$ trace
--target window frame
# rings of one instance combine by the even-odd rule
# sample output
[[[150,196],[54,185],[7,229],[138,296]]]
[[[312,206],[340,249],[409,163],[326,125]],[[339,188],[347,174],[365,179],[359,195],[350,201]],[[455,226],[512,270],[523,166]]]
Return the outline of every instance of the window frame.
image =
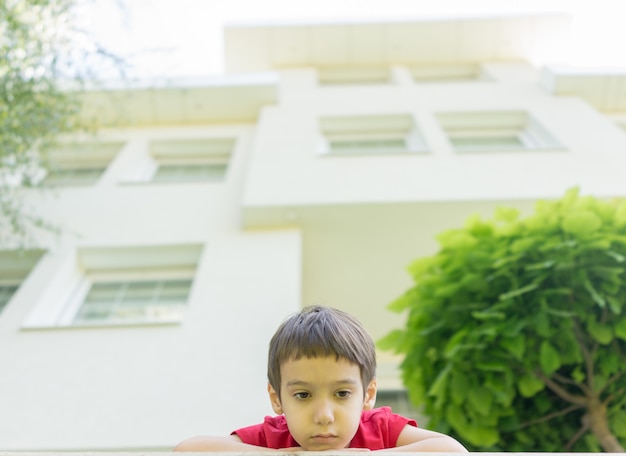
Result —
[[[195,278],[204,248],[204,243],[185,243],[180,244],[80,247],[64,252],[63,261],[57,264],[55,279],[33,307],[21,325],[21,330],[64,329],[87,327],[162,326],[182,323],[188,310],[184,309],[180,317],[166,321],[120,321],[104,323],[88,323],[72,324],[75,316],[94,281],[143,281],[187,279],[191,281],[187,297],[187,309],[193,298],[194,288],[196,284]]]
[[[39,262],[45,251],[37,249],[23,251],[11,250],[0,250],[0,288],[14,288],[11,293],[0,293],[0,296],[6,296],[6,301],[0,301],[0,315],[8,306],[24,282]]]
[[[449,112],[435,114],[450,146],[456,153],[505,152],[517,152],[562,149],[560,142],[527,111],[495,111]],[[474,138],[478,140],[484,139],[484,144],[474,144],[460,145],[457,140],[462,139],[470,140]],[[497,138],[515,138],[519,145],[504,141],[498,145]]]
[[[319,151],[320,155],[338,157],[365,156],[380,156],[403,155],[428,152],[426,141],[414,122],[413,116],[408,114],[393,114],[387,115],[335,116],[327,116],[319,118],[320,142]],[[333,142],[343,142],[359,142],[402,141],[405,146],[402,151],[395,148],[373,150],[374,148],[365,148],[361,150],[349,151],[340,151],[332,147]]]
[[[317,68],[317,77],[318,85],[322,87],[344,87],[352,85],[359,86],[382,85],[394,84],[392,67],[380,65],[355,65],[351,66],[345,65],[328,65],[326,66],[321,66]]]
[[[148,144],[149,152],[148,163],[140,177],[140,181],[156,184],[203,183],[220,183],[227,180],[230,168],[230,162],[236,146],[237,138],[232,136],[225,137],[197,138],[164,139],[152,140]],[[169,166],[178,166],[183,168],[187,167],[191,170],[195,170],[199,166],[209,166],[222,167],[224,171],[213,176],[209,174],[208,177],[190,176],[186,177],[182,174],[180,179],[159,179],[159,170]]]
[[[194,282],[195,270],[190,268],[161,268],[151,271],[136,269],[86,272],[77,285],[58,322],[59,326],[76,327],[103,327],[136,326],[168,325],[181,323],[184,317],[184,309],[177,318],[154,319],[140,318],[101,320],[88,320],[76,321],[93,286],[97,284],[112,283],[168,282],[187,279],[190,283],[186,303],[188,304]]]
[[[42,178],[41,185],[47,187],[80,187],[96,185],[108,168],[110,164],[124,146],[124,141],[91,141],[89,142],[76,142],[60,143],[43,152],[48,168],[46,173]],[[96,170],[95,176],[87,179],[68,179],[68,174],[70,175],[78,170]]]
[[[414,65],[407,67],[414,83],[419,84],[448,83],[475,82],[488,82],[493,80],[485,71],[483,65],[476,63],[460,63],[456,64],[420,65]]]

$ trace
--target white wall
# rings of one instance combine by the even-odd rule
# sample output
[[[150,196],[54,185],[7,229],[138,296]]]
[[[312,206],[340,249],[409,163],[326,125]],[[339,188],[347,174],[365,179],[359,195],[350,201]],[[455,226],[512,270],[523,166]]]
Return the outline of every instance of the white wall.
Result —
[[[252,125],[104,132],[102,136],[129,140],[100,182],[94,187],[59,189],[55,195],[31,195],[28,201],[40,208],[40,213],[63,226],[65,234],[51,241],[49,250],[3,312],[0,321],[0,448],[6,450],[24,450],[148,448],[169,449],[183,439],[196,434],[225,434],[238,427],[254,422],[271,412],[266,394],[266,350],[269,339],[281,320],[300,306],[301,243],[299,230],[241,231],[238,200],[253,131]],[[27,329],[23,326],[33,311],[54,307],[71,285],[70,271],[77,268],[76,251],[82,247],[166,245],[197,242],[204,245],[191,292],[188,308],[182,324],[128,327]],[[120,180],[145,151],[148,138],[239,133],[240,139],[225,183],[168,184],[120,184]],[[66,280],[67,286],[55,287],[55,282]]]
[[[568,187],[579,185],[584,191],[607,196],[626,193],[626,157],[622,152],[626,147],[626,135],[599,113],[578,98],[556,97],[546,92],[539,86],[537,73],[527,67],[517,65],[491,64],[488,69],[496,80],[483,82],[416,84],[405,78],[399,84],[372,86],[316,87],[314,70],[290,70],[283,73],[284,87],[281,104],[267,109],[261,120],[256,152],[252,159],[243,203],[248,208],[324,204],[467,200],[557,197]],[[530,112],[563,146],[545,150],[502,153],[454,153],[435,117],[438,112],[520,110]],[[318,119],[325,115],[412,114],[430,148],[429,153],[388,156],[336,157],[319,155],[320,137]]]
[[[496,82],[416,85],[403,68],[395,68],[396,86],[317,88],[314,70],[288,70],[283,73],[280,104],[264,108],[257,124],[169,127],[102,131],[99,138],[124,140],[125,145],[96,186],[29,194],[26,201],[40,215],[62,226],[63,235],[41,237],[48,251],[2,313],[0,323],[0,450],[167,449],[194,434],[225,434],[238,427],[259,421],[271,411],[265,392],[267,342],[279,323],[302,305],[321,304],[342,308],[358,316],[376,339],[403,322],[403,316],[391,315],[384,307],[411,285],[404,269],[412,259],[436,252],[435,233],[460,225],[473,212],[488,216],[497,204],[515,205],[528,212],[536,198],[559,198],[567,188],[578,184],[583,192],[605,197],[626,194],[626,134],[580,99],[554,97],[539,87],[534,69],[523,65],[494,64],[487,67]],[[167,245],[189,243],[204,245],[183,324],[116,328],[24,328],[28,319],[62,305],[78,268],[76,255],[80,248]],[[457,155],[453,152],[433,114],[442,110],[529,110],[564,146],[558,150]],[[431,149],[427,154],[386,157],[319,157],[318,118],[322,115],[413,114]],[[195,138],[236,134],[239,138],[225,183],[157,184],[129,182],[147,158],[149,139]],[[381,386],[399,386],[393,356],[381,352]]]

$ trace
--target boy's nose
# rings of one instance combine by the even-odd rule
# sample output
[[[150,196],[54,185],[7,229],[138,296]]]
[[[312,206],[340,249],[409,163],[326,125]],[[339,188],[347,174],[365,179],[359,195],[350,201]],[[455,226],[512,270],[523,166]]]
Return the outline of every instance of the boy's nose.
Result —
[[[316,424],[320,424],[325,425],[332,423],[334,420],[334,416],[332,408],[332,404],[328,401],[322,400],[317,405],[315,411],[315,415],[314,419]]]

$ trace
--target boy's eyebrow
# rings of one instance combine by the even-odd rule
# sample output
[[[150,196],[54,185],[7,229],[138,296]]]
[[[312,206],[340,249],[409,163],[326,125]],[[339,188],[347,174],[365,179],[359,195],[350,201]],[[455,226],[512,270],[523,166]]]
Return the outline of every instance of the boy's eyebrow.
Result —
[[[347,378],[345,379],[339,380],[335,382],[333,382],[333,384],[338,385],[342,385],[346,384],[353,385],[358,385],[359,381],[355,379],[351,378]],[[288,387],[293,386],[307,386],[311,385],[311,383],[300,380],[293,380],[288,382],[287,382],[286,386]]]

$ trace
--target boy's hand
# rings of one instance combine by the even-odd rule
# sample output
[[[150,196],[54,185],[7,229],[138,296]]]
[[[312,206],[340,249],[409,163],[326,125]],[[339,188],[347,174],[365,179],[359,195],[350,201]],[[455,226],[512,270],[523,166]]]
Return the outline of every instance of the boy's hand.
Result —
[[[327,451],[351,452],[370,452],[370,449],[366,448],[345,448],[341,449],[329,449],[324,451]],[[301,447],[291,447],[289,448],[282,448],[276,451],[285,452],[297,452],[308,451]]]

